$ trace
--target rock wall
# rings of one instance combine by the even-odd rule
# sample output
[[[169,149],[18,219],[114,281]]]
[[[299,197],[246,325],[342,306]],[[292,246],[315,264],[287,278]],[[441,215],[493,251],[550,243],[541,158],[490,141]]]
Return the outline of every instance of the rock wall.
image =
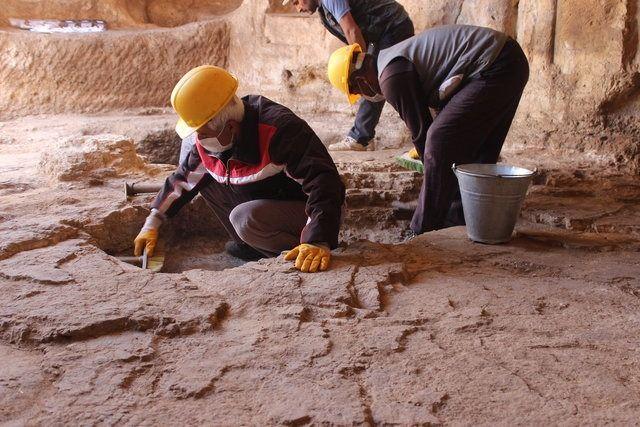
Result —
[[[106,21],[109,29],[122,28],[135,28],[147,26],[154,26],[173,27],[227,13],[238,7],[243,0],[195,0],[185,1],[163,0],[9,0],[4,0],[0,12],[0,26],[9,24],[9,18],[32,19],[101,19]]]
[[[183,72],[197,63],[212,63],[226,66],[240,78],[242,93],[261,93],[287,105],[310,121],[326,141],[344,134],[354,111],[325,80],[326,57],[341,44],[321,28],[318,17],[295,14],[292,6],[283,7],[280,0],[231,0],[178,2],[174,0],[99,1],[93,0],[59,0],[54,2],[5,0],[0,16],[0,26],[9,16],[58,18],[99,17],[113,22],[112,28],[129,28],[97,35],[71,36],[36,35],[6,29],[0,33],[0,77],[4,83],[0,98],[0,118],[44,112],[101,111],[144,106],[166,106],[171,88]],[[636,172],[640,171],[640,57],[638,47],[639,0],[400,0],[412,17],[418,31],[435,25],[461,23],[489,26],[506,32],[519,40],[531,62],[531,78],[508,143],[509,148],[557,150],[559,155],[589,158],[598,165]],[[381,146],[397,146],[407,142],[404,127],[390,107],[386,108],[379,134]],[[196,20],[202,21],[170,29],[149,29],[158,26],[175,26]],[[326,122],[341,123],[327,128]]]
[[[193,23],[174,29],[156,29],[144,31],[121,30],[79,35],[43,34],[24,32],[0,32],[0,79],[3,83],[0,93],[0,120],[26,114],[81,112],[98,112],[140,107],[168,105],[171,92],[176,81],[188,70],[204,62],[226,66],[229,41],[229,26],[224,22],[213,20]]]
[[[520,134],[524,143],[536,143],[536,139],[552,148],[561,148],[569,143],[578,150],[607,158],[608,164],[636,171],[640,170],[639,158],[640,120],[640,58],[638,54],[638,28],[639,16],[637,0],[617,1],[592,1],[541,0],[519,3],[517,37],[531,61],[532,70],[530,82],[521,106],[519,120]],[[536,132],[528,134],[523,131],[529,124]]]
[[[531,77],[507,145],[517,150],[532,148],[558,151],[559,155],[587,157],[599,165],[638,173],[640,169],[640,59],[638,47],[639,0],[429,0],[399,0],[410,14],[418,31],[437,25],[458,23],[487,26],[506,32],[519,41],[530,60]],[[232,25],[230,65],[240,77],[245,91],[260,91],[310,114],[337,113],[348,109],[342,97],[327,84],[324,78],[326,60],[332,50],[341,45],[320,26],[318,17],[292,14],[293,8],[279,8],[276,0],[270,0],[268,7],[265,2],[245,2],[230,18],[245,25]],[[387,107],[383,125],[397,122],[396,114]],[[249,52],[244,48],[247,44],[253,47]]]

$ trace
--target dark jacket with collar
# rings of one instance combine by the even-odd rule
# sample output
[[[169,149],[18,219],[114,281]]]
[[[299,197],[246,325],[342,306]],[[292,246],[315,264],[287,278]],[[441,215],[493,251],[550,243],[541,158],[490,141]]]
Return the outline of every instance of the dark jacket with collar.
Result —
[[[220,185],[250,200],[262,199],[295,200],[306,200],[306,212],[309,220],[300,237],[300,243],[326,242],[332,248],[337,247],[341,211],[345,190],[334,163],[323,144],[307,123],[285,107],[261,96],[250,95],[242,98],[245,108],[245,116],[242,122],[241,138],[234,143],[231,156],[225,162],[209,153],[197,142],[175,172],[168,177],[163,188],[158,194],[151,207],[170,217],[174,215],[206,185]]]
[[[403,6],[394,0],[349,0],[350,11],[364,38],[366,43],[376,43],[381,39],[382,35],[391,31],[409,18]],[[348,43],[342,29],[336,17],[332,16],[320,0],[318,10],[322,24],[327,30],[344,43]]]

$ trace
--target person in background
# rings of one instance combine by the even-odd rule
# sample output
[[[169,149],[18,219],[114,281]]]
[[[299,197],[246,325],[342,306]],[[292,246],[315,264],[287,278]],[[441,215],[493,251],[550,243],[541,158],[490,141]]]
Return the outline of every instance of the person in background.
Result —
[[[367,51],[367,45],[371,46],[369,52],[375,57],[378,51],[391,46],[414,35],[414,26],[404,8],[394,0],[290,0],[299,13],[307,13],[312,14],[317,11],[323,25],[328,31],[347,45],[358,44],[363,51]],[[363,151],[372,148],[372,142],[384,105],[384,99],[380,96],[360,100],[354,124],[346,136],[340,141],[330,145],[328,150],[337,151],[344,151],[348,150]],[[358,96],[348,97],[351,104],[356,103]],[[289,0],[284,0],[283,5],[287,4]]]
[[[328,66],[328,75],[333,85],[349,97],[358,94],[369,97],[381,95],[393,106],[410,130],[414,147],[424,165],[424,176],[418,202],[410,227],[417,234],[456,225],[464,225],[464,219],[457,180],[452,170],[453,163],[496,163],[514,117],[529,76],[528,60],[517,42],[504,33],[483,27],[459,25],[451,25],[432,28],[380,52],[377,58],[363,52],[359,45],[355,44],[338,49],[331,55]],[[437,116],[433,119],[428,108],[438,110]]]

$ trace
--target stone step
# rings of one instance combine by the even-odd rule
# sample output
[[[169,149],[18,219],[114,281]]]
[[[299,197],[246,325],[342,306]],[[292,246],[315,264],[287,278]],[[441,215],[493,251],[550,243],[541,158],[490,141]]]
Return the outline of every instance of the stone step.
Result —
[[[341,172],[341,176],[346,187],[359,189],[368,188],[378,190],[384,190],[419,191],[422,180],[422,176],[414,172],[405,171],[401,172]]]
[[[521,214],[522,218],[533,223],[541,224],[558,228],[582,232],[615,233],[640,236],[640,228],[637,224],[637,219],[640,214],[640,208],[637,203],[640,193],[640,187],[628,184],[619,178],[617,185],[604,189],[604,184],[585,183],[578,182],[571,186],[567,185],[559,187],[532,187],[524,202]]]
[[[348,208],[375,207],[373,206],[385,207],[389,208],[393,202],[409,202],[417,198],[417,195],[412,192],[404,191],[387,190],[365,189],[346,189],[346,199]]]
[[[373,208],[347,209],[342,224],[340,235],[340,239],[347,242],[364,239],[385,243],[397,243],[402,241],[409,236],[409,224],[411,216],[410,213],[391,208],[372,207]]]

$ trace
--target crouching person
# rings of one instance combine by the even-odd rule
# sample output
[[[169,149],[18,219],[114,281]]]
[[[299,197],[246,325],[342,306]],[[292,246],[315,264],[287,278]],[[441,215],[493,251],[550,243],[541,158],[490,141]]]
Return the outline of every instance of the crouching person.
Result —
[[[226,252],[246,261],[275,256],[288,249],[285,260],[295,260],[295,267],[305,273],[328,269],[331,249],[337,246],[341,212],[345,191],[334,163],[322,143],[307,123],[285,107],[259,95],[248,95],[241,99],[236,96],[237,80],[225,70],[214,66],[205,65],[193,69],[181,78],[172,92],[171,103],[180,118],[175,128],[181,138],[191,137],[195,142],[175,172],[168,177],[151,206],[151,212],[135,241],[135,251],[138,256],[144,247],[151,256],[158,238],[158,229],[164,219],[178,213],[179,209],[200,193],[232,239],[226,245]]]

